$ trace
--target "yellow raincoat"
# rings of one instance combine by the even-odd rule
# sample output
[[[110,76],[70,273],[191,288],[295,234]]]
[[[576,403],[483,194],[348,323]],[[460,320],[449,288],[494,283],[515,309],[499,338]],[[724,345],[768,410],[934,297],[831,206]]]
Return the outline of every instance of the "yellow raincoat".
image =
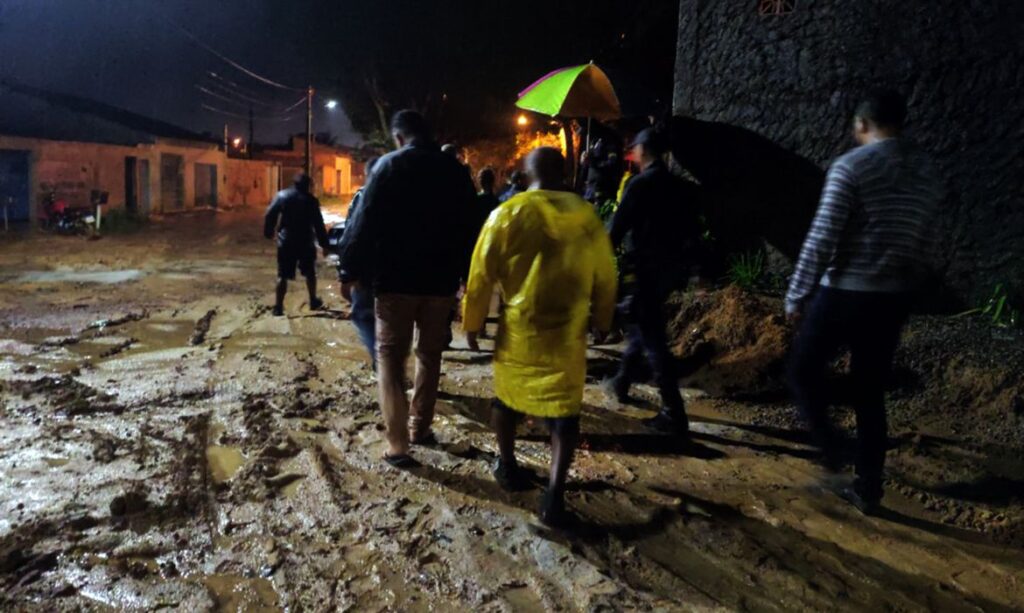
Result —
[[[484,324],[495,284],[499,287],[505,305],[497,337],[494,367],[496,396],[516,411],[539,417],[566,417],[580,414],[586,367],[586,340],[589,323],[600,330],[609,330],[614,313],[617,281],[611,243],[592,206],[573,192],[534,190],[517,195],[493,211],[480,234],[473,255],[464,303],[463,320],[466,331],[479,331]]]

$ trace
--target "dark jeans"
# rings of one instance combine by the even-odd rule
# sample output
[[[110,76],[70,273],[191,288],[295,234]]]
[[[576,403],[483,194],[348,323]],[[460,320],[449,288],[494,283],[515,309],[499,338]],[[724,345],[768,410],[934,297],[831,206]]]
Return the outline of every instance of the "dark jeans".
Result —
[[[619,370],[613,381],[616,392],[623,396],[627,394],[632,383],[639,381],[646,372],[645,366],[649,366],[654,381],[660,392],[663,409],[680,416],[685,414],[685,404],[679,389],[678,380],[675,373],[674,359],[668,348],[668,341],[662,300],[655,297],[645,298],[638,294],[633,299],[626,314],[626,330],[628,345],[622,357]]]
[[[368,352],[375,370],[376,368],[375,300],[372,288],[361,286],[352,290],[351,320],[357,331],[358,335]]]
[[[902,328],[909,314],[910,295],[903,294],[850,291],[819,287],[806,309],[794,347],[790,369],[790,381],[797,405],[808,423],[814,440],[821,448],[827,460],[834,461],[838,453],[834,428],[827,412],[830,401],[826,381],[827,368],[842,347],[848,347],[851,353],[852,401],[856,414],[857,433],[856,490],[863,498],[878,501],[882,495],[882,478],[887,446],[887,423],[884,402],[884,393]]]

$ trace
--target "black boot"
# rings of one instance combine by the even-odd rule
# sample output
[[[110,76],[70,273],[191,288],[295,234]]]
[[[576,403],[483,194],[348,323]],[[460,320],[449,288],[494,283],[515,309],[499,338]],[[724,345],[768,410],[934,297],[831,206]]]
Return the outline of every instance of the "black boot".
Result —
[[[527,473],[519,467],[517,463],[505,463],[499,458],[495,463],[492,472],[496,482],[504,490],[510,492],[522,491],[528,489],[530,485]]]
[[[644,426],[652,430],[666,434],[683,435],[687,435],[689,430],[689,422],[684,410],[664,408],[655,416],[643,421]]]

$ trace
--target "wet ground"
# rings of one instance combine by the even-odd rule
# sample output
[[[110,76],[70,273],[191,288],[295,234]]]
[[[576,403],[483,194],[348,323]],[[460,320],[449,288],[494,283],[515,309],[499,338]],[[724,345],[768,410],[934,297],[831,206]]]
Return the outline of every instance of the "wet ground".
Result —
[[[0,249],[0,378],[3,382],[0,446],[0,606],[6,610],[487,610],[985,610],[1024,610],[1023,468],[1019,449],[970,441],[935,426],[895,431],[886,508],[881,517],[864,517],[818,485],[822,476],[784,404],[726,401],[687,389],[695,430],[692,446],[644,432],[638,422],[654,405],[611,406],[593,384],[585,392],[584,445],[572,474],[569,502],[583,522],[570,534],[542,530],[532,519],[540,490],[503,494],[488,475],[496,448],[487,426],[490,383],[489,354],[456,350],[446,354],[436,426],[440,447],[415,451],[423,466],[404,473],[382,466],[383,441],[373,379],[326,263],[319,266],[329,311],[310,312],[298,287],[289,294],[285,319],[269,315],[274,255],[254,213],[237,212],[160,222],[136,234],[89,241],[48,237],[4,239]],[[526,423],[519,456],[541,478],[548,459],[543,426]],[[616,349],[593,350],[594,382],[613,365]]]

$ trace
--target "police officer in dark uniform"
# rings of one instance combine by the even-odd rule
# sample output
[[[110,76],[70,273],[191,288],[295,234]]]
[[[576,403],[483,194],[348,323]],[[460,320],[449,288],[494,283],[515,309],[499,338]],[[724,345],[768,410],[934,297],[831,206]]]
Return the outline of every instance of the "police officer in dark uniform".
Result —
[[[315,269],[316,243],[326,250],[328,244],[327,235],[318,199],[310,192],[312,181],[306,173],[299,173],[295,177],[293,186],[279,192],[265,212],[264,234],[267,239],[273,238],[276,227],[278,275],[276,287],[276,299],[273,313],[276,317],[283,315],[283,303],[287,290],[287,281],[295,279],[296,266],[306,279],[310,308],[316,310],[323,307],[323,302],[316,296],[316,274]]]
[[[627,184],[620,204],[612,220],[610,233],[614,247],[624,251],[621,261],[625,298],[621,304],[627,330],[628,346],[623,356],[618,374],[608,382],[608,388],[620,402],[628,402],[630,386],[641,379],[647,362],[661,396],[662,408],[658,415],[645,421],[645,425],[658,431],[683,434],[688,431],[688,421],[675,370],[673,357],[668,348],[664,303],[672,289],[685,286],[695,263],[700,235],[696,186],[672,174],[663,158],[670,149],[667,134],[657,128],[648,128],[638,133],[632,144],[633,156],[643,170]]]

